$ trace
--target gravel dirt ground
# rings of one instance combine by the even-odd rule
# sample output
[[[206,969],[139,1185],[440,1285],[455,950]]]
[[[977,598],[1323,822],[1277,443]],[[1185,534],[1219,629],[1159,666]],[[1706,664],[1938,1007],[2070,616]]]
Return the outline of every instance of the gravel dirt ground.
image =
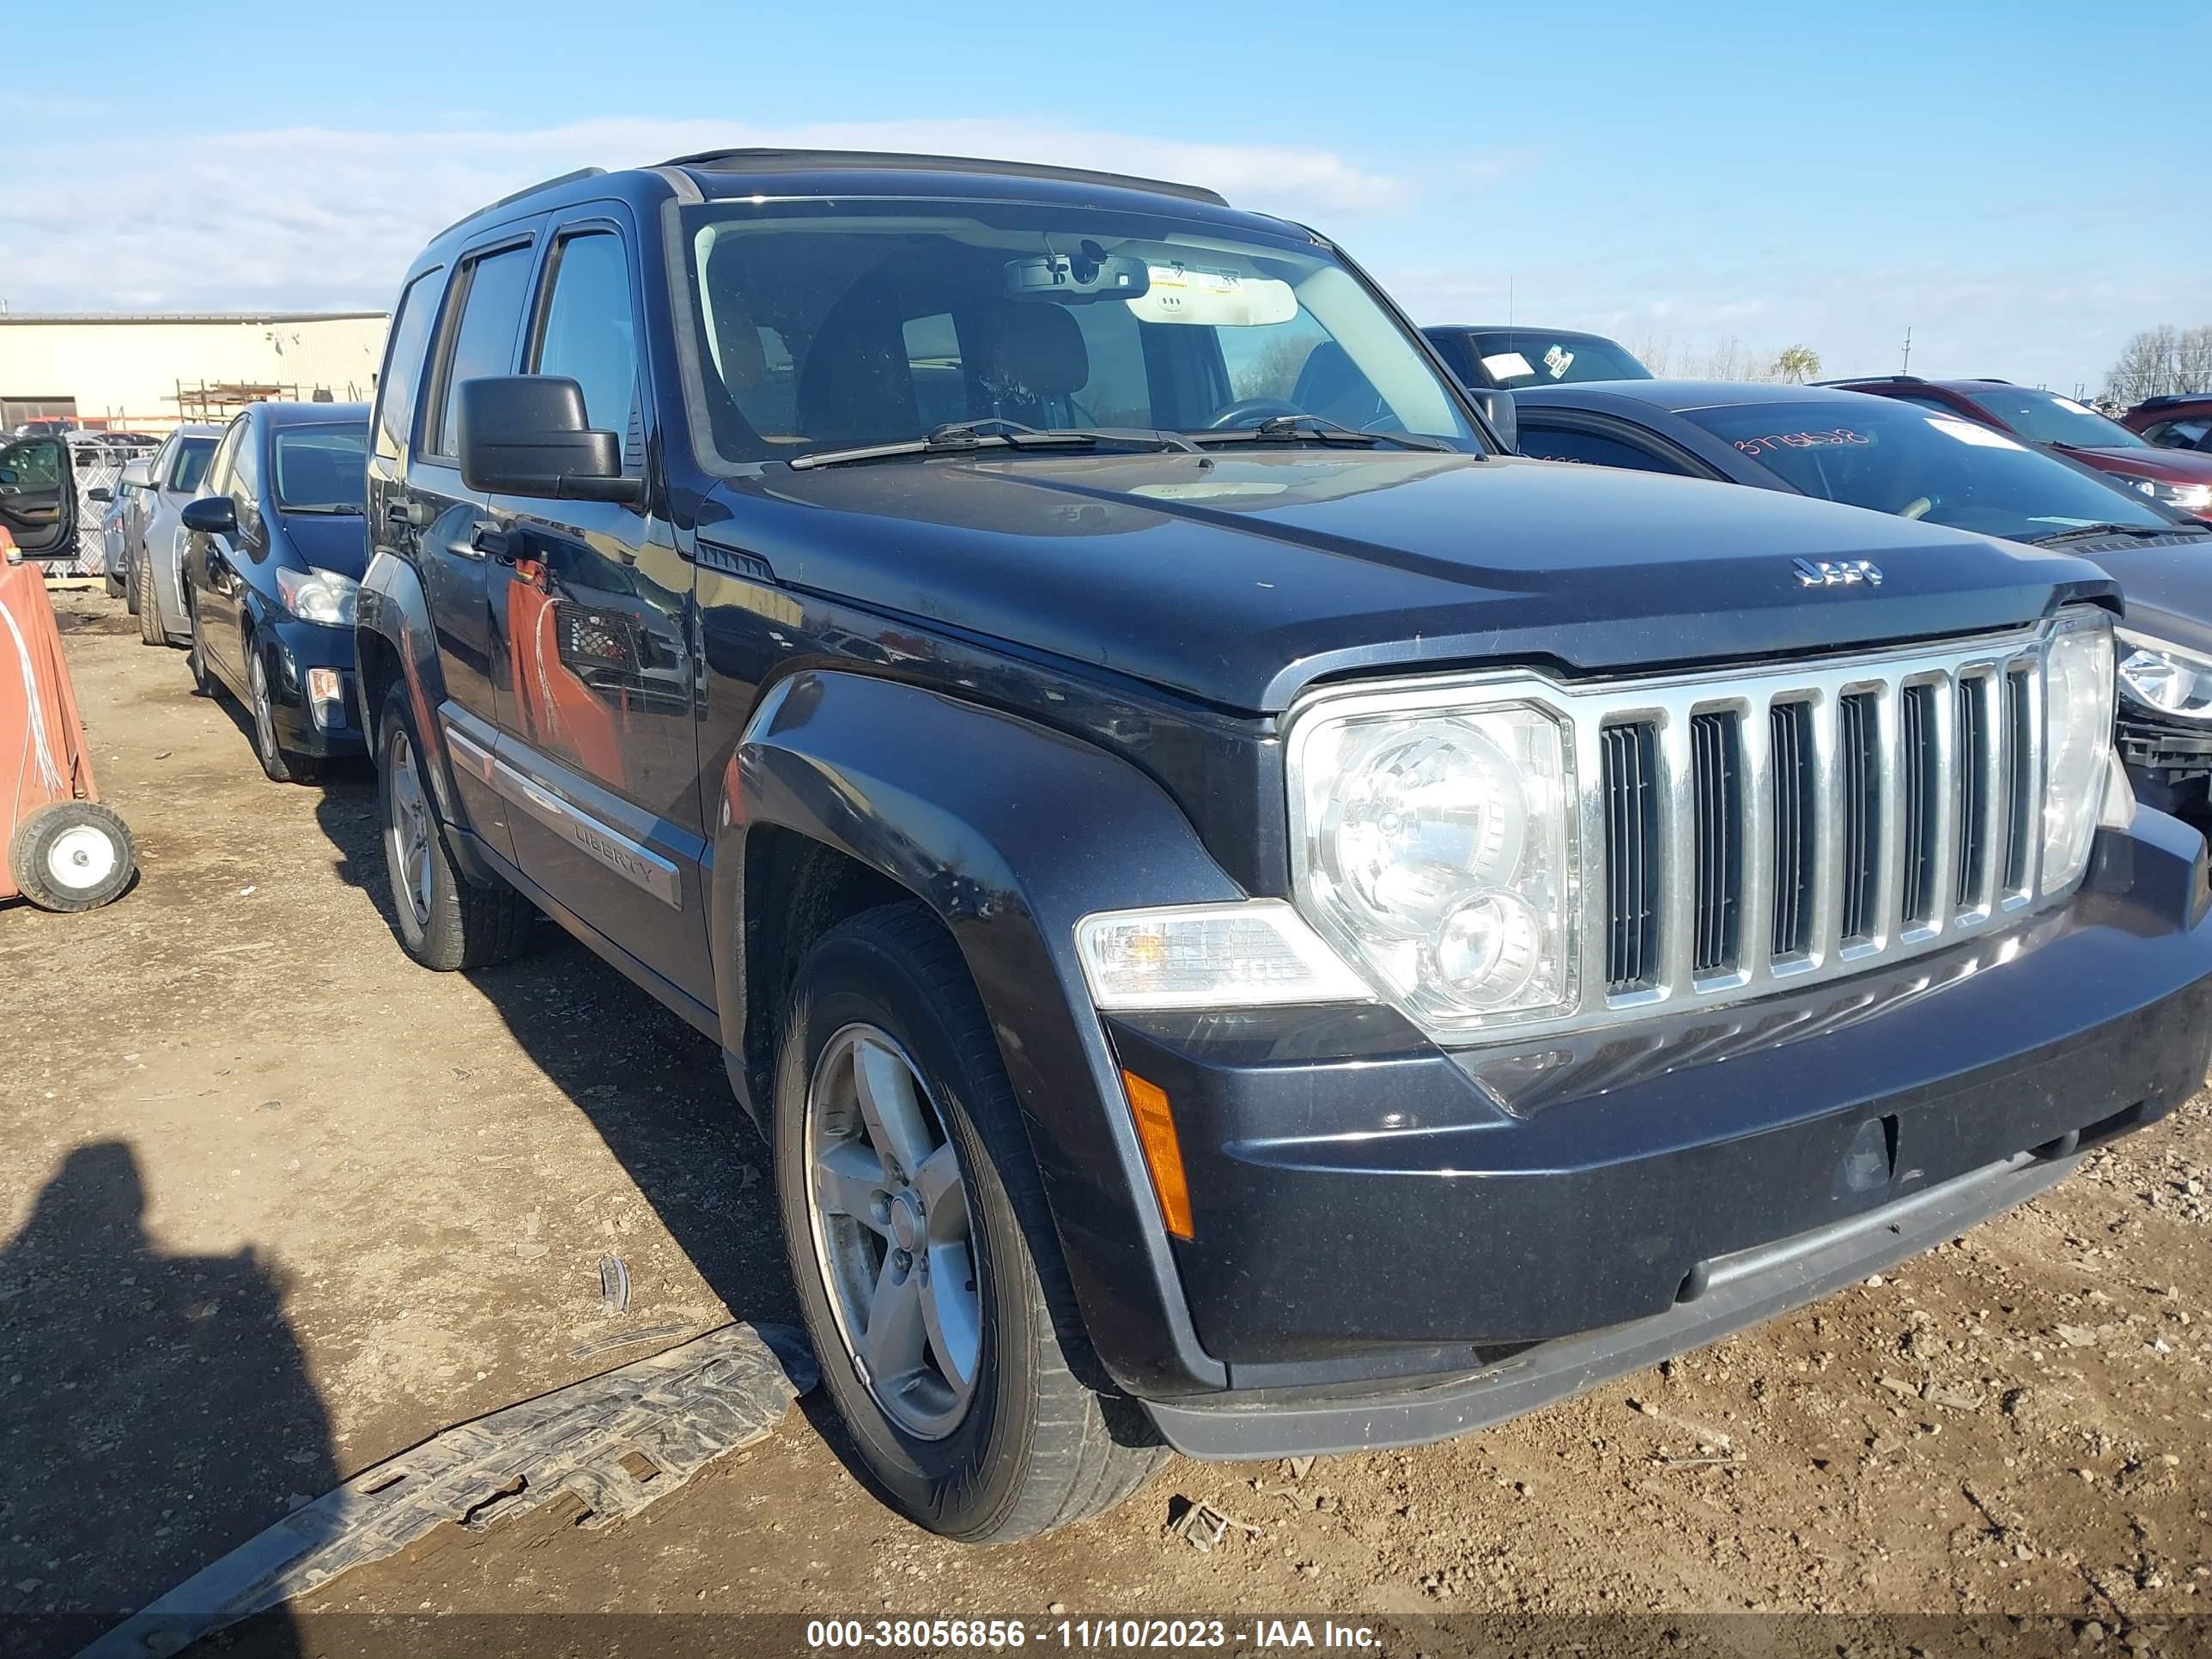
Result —
[[[366,767],[307,788],[264,781],[235,708],[191,696],[180,653],[142,647],[118,601],[70,594],[59,601],[101,787],[138,835],[143,877],[113,907],[76,919],[0,905],[0,979],[15,1016],[0,1105],[0,1612],[125,1613],[346,1476],[455,1423],[600,1370],[653,1345],[579,1358],[579,1346],[635,1330],[794,1316],[757,1140],[731,1102],[712,1047],[548,925],[544,948],[507,969],[459,977],[417,970],[392,941]],[[2023,1211],[1767,1328],[1486,1434],[1418,1451],[1247,1467],[1175,1463],[1123,1510],[1054,1538],[987,1553],[951,1547],[892,1517],[846,1471],[836,1425],[816,1401],[631,1522],[587,1532],[558,1506],[477,1535],[453,1528],[335,1582],[295,1609],[305,1630],[336,1613],[762,1612],[862,1616],[1091,1613],[1850,1613],[1897,1635],[1911,1615],[2041,1615],[2073,1643],[2172,1641],[2212,1600],[2208,1378],[2212,1378],[2212,1110],[2203,1096]],[[1206,1500],[1249,1528],[1202,1555],[1165,1530],[1182,1501]],[[598,1262],[622,1255],[634,1289],[627,1316],[601,1314]]]

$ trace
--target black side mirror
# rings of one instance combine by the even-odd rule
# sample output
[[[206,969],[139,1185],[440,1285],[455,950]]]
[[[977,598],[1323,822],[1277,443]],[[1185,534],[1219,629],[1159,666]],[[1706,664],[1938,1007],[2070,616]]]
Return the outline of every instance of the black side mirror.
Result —
[[[1504,388],[1483,388],[1468,386],[1469,395],[1482,411],[1508,453],[1518,453],[1517,416],[1513,392]]]
[[[588,427],[581,387],[571,378],[532,375],[471,379],[460,384],[458,402],[458,451],[463,480],[471,489],[533,497],[635,503],[645,495],[643,481],[622,476],[622,437]]]
[[[105,486],[93,487],[86,492],[88,499],[94,501],[110,502],[114,499],[112,492]]]
[[[185,527],[197,532],[212,534],[234,534],[238,528],[235,504],[229,496],[210,496],[195,500],[181,509],[180,519]]]

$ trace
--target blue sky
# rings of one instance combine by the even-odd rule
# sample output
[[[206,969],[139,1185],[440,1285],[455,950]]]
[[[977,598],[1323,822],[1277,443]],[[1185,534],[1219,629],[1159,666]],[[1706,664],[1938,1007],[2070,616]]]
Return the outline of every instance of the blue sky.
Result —
[[[2212,13],[2167,7],[2146,33],[2104,9],[2055,3],[1619,5],[1032,3],[655,5],[624,18],[613,6],[459,0],[311,15],[294,4],[227,3],[146,50],[81,6],[34,6],[9,19],[15,61],[100,67],[0,99],[13,166],[0,202],[0,299],[20,310],[388,306],[404,263],[429,232],[484,199],[574,164],[631,164],[719,143],[823,142],[993,154],[1166,173],[1218,185],[1237,203],[1301,216],[1335,236],[1425,322],[1503,318],[1559,326],[1592,327],[1699,368],[1732,340],[1745,362],[1802,341],[1835,374],[1893,370],[1909,325],[1915,370],[2091,386],[2136,328],[2212,322],[2212,213],[2204,210],[2201,71],[2212,57]]]

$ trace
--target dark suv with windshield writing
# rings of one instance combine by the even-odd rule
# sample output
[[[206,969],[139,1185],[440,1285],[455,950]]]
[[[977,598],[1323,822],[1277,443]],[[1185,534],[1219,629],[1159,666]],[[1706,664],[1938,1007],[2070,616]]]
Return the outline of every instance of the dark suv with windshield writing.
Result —
[[[1094,1512],[1135,1490],[1162,1450],[1236,1459],[1412,1443],[1488,1425],[1780,1311],[1941,1240],[2057,1181],[2087,1146],[2154,1120],[2199,1086],[2210,1040],[2203,839],[2135,802],[2112,755],[2113,584],[2077,559],[1792,495],[1514,459],[1424,337],[1326,237],[1182,185],[971,160],[735,150],[536,186],[441,233],[406,275],[373,417],[357,646],[400,942],[426,966],[465,969],[514,953],[542,909],[720,1045],[737,1096],[768,1133],[796,1291],[859,1468],[906,1515],[973,1542],[1024,1536]]]

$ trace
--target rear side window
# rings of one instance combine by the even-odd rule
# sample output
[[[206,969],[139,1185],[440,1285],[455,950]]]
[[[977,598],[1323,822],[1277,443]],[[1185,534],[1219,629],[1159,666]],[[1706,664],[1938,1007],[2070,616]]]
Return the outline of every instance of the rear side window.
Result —
[[[178,443],[167,475],[165,488],[176,492],[195,492],[199,489],[206,476],[216,442],[214,437],[198,436],[182,439]]]
[[[374,421],[375,453],[381,459],[395,460],[404,453],[410,434],[442,270],[434,270],[416,277],[404,290],[392,325],[385,372],[379,383]]]
[[[637,400],[635,328],[627,262],[622,241],[611,232],[588,232],[567,237],[556,246],[546,304],[532,373],[574,379],[583,392],[587,420],[592,428],[629,435]]]
[[[526,301],[532,264],[532,249],[526,244],[487,255],[463,267],[459,278],[460,313],[458,326],[447,331],[453,341],[446,362],[440,399],[441,411],[432,453],[446,459],[458,457],[458,387],[470,379],[505,375],[512,371],[514,347]]]

